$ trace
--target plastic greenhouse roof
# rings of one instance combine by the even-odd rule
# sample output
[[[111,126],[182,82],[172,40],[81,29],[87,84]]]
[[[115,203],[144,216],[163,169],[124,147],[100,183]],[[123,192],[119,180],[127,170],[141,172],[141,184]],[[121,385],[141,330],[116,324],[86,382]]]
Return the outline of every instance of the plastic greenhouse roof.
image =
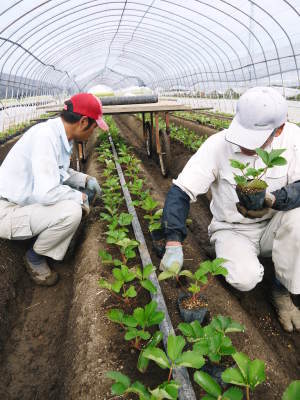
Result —
[[[11,0],[0,3],[0,27],[1,87],[12,87],[33,92],[38,87],[46,87],[54,92],[65,91],[71,92],[87,90],[98,84],[106,85],[114,89],[131,86],[147,86],[159,92],[182,91],[224,92],[230,89],[240,93],[246,87],[258,85],[270,85],[299,88],[300,44],[300,0],[258,0],[254,1],[238,0],[196,0],[174,1],[160,0],[112,1],[92,0],[88,1],[70,0]]]

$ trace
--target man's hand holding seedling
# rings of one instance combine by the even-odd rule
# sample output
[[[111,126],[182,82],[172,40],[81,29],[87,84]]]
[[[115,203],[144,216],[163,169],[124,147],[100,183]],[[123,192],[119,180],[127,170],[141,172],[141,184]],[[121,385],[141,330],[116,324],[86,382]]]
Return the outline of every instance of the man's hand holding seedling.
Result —
[[[267,214],[270,210],[275,202],[276,198],[275,197],[272,193],[266,193],[264,202],[263,207],[262,209],[256,210],[249,210],[240,203],[236,203],[237,210],[241,213],[244,217],[252,219],[261,218]]]

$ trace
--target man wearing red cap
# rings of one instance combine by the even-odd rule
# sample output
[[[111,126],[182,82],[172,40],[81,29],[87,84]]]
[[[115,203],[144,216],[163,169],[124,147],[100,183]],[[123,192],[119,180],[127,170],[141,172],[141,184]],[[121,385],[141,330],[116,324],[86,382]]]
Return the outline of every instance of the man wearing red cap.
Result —
[[[106,131],[108,127],[102,117],[102,103],[93,94],[79,93],[66,102],[60,116],[30,128],[14,146],[7,155],[0,168],[0,238],[15,240],[20,240],[37,237],[32,248],[27,251],[24,259],[26,268],[34,282],[40,285],[50,286],[56,283],[58,279],[58,274],[50,269],[45,257],[49,257],[55,260],[62,260],[75,233],[80,223],[82,215],[82,209],[89,211],[89,199],[101,193],[101,188],[95,178],[69,168],[72,150],[73,140],[87,141],[97,126]]]

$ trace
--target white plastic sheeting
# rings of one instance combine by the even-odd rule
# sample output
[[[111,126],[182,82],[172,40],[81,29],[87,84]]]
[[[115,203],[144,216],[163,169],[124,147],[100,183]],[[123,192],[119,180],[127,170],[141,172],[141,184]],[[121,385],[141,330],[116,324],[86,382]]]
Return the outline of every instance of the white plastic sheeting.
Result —
[[[259,85],[279,86],[284,94],[298,93],[300,69],[300,4],[299,0],[202,0],[156,0],[114,1],[92,0],[87,1],[73,0],[9,0],[0,3],[0,94],[2,98],[66,94],[88,90],[97,84],[106,85],[116,90],[132,86],[147,86],[157,93],[184,97],[235,98],[248,87]]]

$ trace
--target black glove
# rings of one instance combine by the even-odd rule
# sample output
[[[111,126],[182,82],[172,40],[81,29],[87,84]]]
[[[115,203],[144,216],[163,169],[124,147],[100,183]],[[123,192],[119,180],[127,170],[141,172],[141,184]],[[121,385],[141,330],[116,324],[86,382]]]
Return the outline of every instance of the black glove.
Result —
[[[242,214],[244,217],[252,219],[261,218],[267,214],[270,210],[275,202],[276,199],[274,195],[270,193],[266,193],[266,196],[264,202],[264,206],[262,209],[256,210],[249,210],[240,203],[236,203],[237,210],[238,210],[240,214]]]

